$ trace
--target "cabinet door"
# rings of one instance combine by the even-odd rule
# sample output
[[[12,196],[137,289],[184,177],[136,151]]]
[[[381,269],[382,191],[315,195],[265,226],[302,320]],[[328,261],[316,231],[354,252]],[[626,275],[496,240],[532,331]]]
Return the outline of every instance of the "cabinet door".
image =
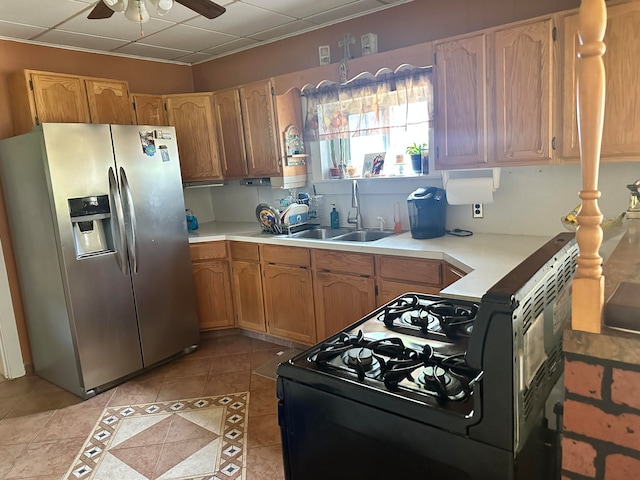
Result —
[[[85,86],[80,77],[32,72],[30,78],[33,88],[33,100],[35,104],[35,113],[37,117],[37,123],[52,122],[58,122],[65,123],[70,122],[89,123],[90,119]]]
[[[239,91],[236,89],[225,91],[214,94],[214,108],[215,118],[222,171],[224,178],[242,177],[248,175],[245,144],[240,104]]]
[[[319,271],[315,273],[314,294],[318,340],[322,340],[350,325],[375,309],[375,283],[373,278],[359,277],[330,272]]]
[[[613,161],[636,161],[640,152],[640,129],[636,128],[640,121],[640,78],[640,3],[632,2],[626,4],[607,7],[607,23],[604,41],[607,53],[602,57],[606,74],[605,108],[601,150],[601,158]],[[578,14],[564,17],[564,52],[562,118],[562,135],[561,156],[565,159],[579,160],[579,149],[577,127],[576,70],[578,47]]]
[[[436,96],[436,166],[442,169],[469,166],[478,166],[487,162],[487,108],[486,104],[487,86],[486,63],[486,34],[441,43],[436,46],[436,79],[437,83]]]
[[[169,124],[175,127],[179,151],[182,176],[183,182],[192,181],[197,181],[222,178],[215,135],[211,133],[215,131],[212,107],[211,94],[188,94],[184,95],[169,95],[165,97]]]
[[[132,94],[134,104],[136,119],[136,123],[139,125],[148,125],[163,126],[167,125],[166,114],[165,114],[163,97],[160,95]]]
[[[127,82],[123,81],[100,79],[85,79],[91,122],[96,123],[127,124],[135,124],[135,116],[130,96]]]
[[[496,134],[495,161],[511,164],[549,163],[552,155],[551,143],[552,139],[552,64],[551,60],[552,26],[551,19],[497,31],[495,35],[495,50],[494,63],[496,78]]]
[[[281,171],[279,163],[277,129],[274,111],[274,104],[270,80],[246,85],[240,88],[240,96],[242,109],[246,150],[249,176],[258,177],[277,175]]]
[[[232,261],[233,291],[238,322],[239,327],[262,332],[266,331],[262,286],[261,268],[259,263],[255,262],[237,261]]]
[[[193,263],[193,268],[198,307],[199,324],[201,330],[234,326],[234,313],[228,261],[222,261],[210,261]]]
[[[269,264],[264,264],[263,269],[263,287],[267,325],[267,330],[270,334],[306,344],[313,344],[316,340],[315,321],[313,303],[313,294],[311,273],[309,269],[304,268]]]

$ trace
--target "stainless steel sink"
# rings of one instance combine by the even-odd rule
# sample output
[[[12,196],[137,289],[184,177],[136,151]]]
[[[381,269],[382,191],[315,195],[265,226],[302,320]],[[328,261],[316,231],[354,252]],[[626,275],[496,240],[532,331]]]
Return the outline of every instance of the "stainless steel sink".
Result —
[[[326,228],[314,228],[316,229],[305,230],[297,233],[291,234],[291,238],[315,239],[322,240],[327,240],[332,238],[353,231],[345,228],[332,229]]]
[[[329,229],[331,228],[313,228],[315,229],[306,230],[292,234],[287,237],[291,238],[336,241],[361,242],[370,242],[394,235],[394,232],[390,231],[368,230],[355,230],[347,228]]]
[[[364,242],[368,242],[378,240],[394,235],[394,232],[390,231],[368,230],[358,230],[356,231],[351,231],[347,233],[333,237],[332,240],[339,241]]]

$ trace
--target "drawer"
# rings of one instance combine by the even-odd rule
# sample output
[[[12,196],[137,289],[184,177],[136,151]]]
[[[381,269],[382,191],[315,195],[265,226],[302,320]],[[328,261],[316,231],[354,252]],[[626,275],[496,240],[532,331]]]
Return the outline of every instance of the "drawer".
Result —
[[[371,255],[324,250],[312,250],[312,255],[314,266],[317,270],[323,270],[337,272],[341,272],[355,275],[370,276],[374,276],[374,257]]]
[[[403,282],[412,282],[424,284],[428,284],[440,286],[442,283],[442,261],[438,260],[430,260],[409,258],[405,257],[379,256],[378,261],[379,274],[383,279],[397,280]]]
[[[293,247],[287,247],[271,245],[261,245],[260,256],[263,262],[270,263],[288,265],[292,265],[306,267],[310,267],[310,261],[309,250],[305,248]]]
[[[420,293],[432,295],[438,295],[440,291],[440,287],[414,283],[409,283],[385,280],[379,282],[378,299],[378,306],[384,305],[384,304],[405,293],[410,292]]]
[[[192,261],[197,261],[213,259],[222,259],[227,258],[227,242],[223,241],[216,242],[212,242],[194,243],[190,244],[190,252]]]
[[[259,261],[259,248],[258,244],[241,242],[230,242],[230,253],[232,258],[236,260]]]

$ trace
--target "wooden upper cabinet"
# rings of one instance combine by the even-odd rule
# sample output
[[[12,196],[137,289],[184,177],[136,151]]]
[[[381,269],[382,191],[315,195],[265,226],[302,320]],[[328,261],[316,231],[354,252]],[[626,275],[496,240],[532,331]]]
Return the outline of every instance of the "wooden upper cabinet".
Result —
[[[199,93],[197,94],[182,94],[165,96],[168,123],[175,127],[183,182],[208,180],[222,178],[216,139],[212,102],[212,93]]]
[[[640,45],[640,2],[632,2],[607,8],[607,23],[604,41],[607,53],[602,57],[606,74],[606,88],[604,118],[601,151],[601,158],[605,161],[636,161],[640,152],[640,129],[636,128],[640,121]],[[576,94],[576,64],[578,48],[578,14],[564,16],[564,55],[562,117],[562,137],[560,156],[564,159],[576,161],[579,159],[579,149],[577,127]]]
[[[16,135],[28,132],[36,125],[46,122],[70,122],[89,123],[90,119],[85,83],[81,77],[69,75],[25,70],[13,73],[9,78],[9,84],[14,131]]]
[[[233,89],[215,93],[213,97],[214,101],[214,111],[222,171],[224,178],[246,177],[248,173],[242,113],[241,112],[239,89]]]
[[[164,107],[164,100],[162,95],[138,94],[132,94],[136,118],[136,123],[139,125],[145,125],[164,126],[168,124]]]
[[[553,77],[551,52],[553,27],[551,19],[499,30],[495,34],[494,68],[496,79],[495,113],[496,119],[495,142],[495,153],[492,157],[497,163],[516,164],[550,163],[552,156],[552,99]]]
[[[22,70],[9,75],[9,87],[11,96],[14,131],[16,135],[28,132],[36,125],[47,122],[74,123],[96,123],[135,124],[135,116],[127,82],[123,81],[29,70]]]
[[[484,165],[487,161],[487,38],[486,33],[474,36],[442,42],[436,45],[436,60],[435,64],[436,76],[436,167],[442,169]]]
[[[244,132],[249,176],[256,177],[278,175],[281,171],[279,157],[277,129],[274,106],[273,92],[271,82],[267,80],[245,85],[240,88],[240,99],[243,116]]]
[[[103,79],[87,79],[85,81],[91,121],[93,123],[126,124],[135,124],[135,114],[130,96],[127,82],[123,81]]]

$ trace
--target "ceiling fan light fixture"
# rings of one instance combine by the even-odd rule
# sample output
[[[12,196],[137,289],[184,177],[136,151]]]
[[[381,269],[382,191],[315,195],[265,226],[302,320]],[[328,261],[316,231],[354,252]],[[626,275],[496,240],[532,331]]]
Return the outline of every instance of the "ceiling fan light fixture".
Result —
[[[150,19],[150,15],[148,11],[144,0],[130,0],[128,4],[124,13],[124,16],[128,19],[135,22],[144,23]]]
[[[173,6],[173,0],[150,0],[156,12],[160,17],[166,15]]]
[[[120,12],[125,11],[125,10],[127,6],[127,0],[102,0],[104,4],[108,6],[109,8],[115,12]]]

